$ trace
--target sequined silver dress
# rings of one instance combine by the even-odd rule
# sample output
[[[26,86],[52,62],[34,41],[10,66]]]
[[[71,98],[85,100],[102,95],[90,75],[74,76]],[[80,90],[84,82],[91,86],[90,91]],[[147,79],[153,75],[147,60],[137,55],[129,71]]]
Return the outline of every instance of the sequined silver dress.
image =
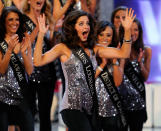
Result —
[[[144,100],[138,91],[133,86],[129,80],[126,75],[124,75],[123,82],[119,88],[119,91],[123,99],[123,105],[126,110],[132,111],[141,110],[145,108],[145,102]],[[132,63],[133,66],[135,71],[139,72],[141,71],[139,67],[139,62],[138,64],[137,60],[133,60]]]
[[[91,95],[87,84],[83,68],[83,66],[80,60],[72,53],[68,61],[64,63],[62,63],[62,68],[64,73],[66,85],[65,86],[65,91],[61,105],[61,107],[60,111],[62,111],[64,109],[73,109],[80,110],[80,111],[84,110],[89,114],[91,114],[91,109],[93,104]],[[97,67],[97,63],[95,57],[95,56],[92,55],[92,51],[90,57],[95,71],[96,65]]]
[[[116,108],[111,100],[109,95],[106,89],[105,88],[105,87],[101,79],[98,77],[96,80],[95,85],[97,94],[99,109],[99,116],[104,117],[109,117],[116,116],[118,113]],[[109,71],[112,75],[113,70],[112,65],[109,65],[108,68]]]
[[[23,97],[22,98],[21,90],[15,76],[14,77],[14,73],[10,65],[9,64],[6,74],[2,75],[1,73],[0,76],[0,102],[7,103],[5,104],[12,105],[16,105],[20,104],[20,100],[21,101]],[[20,58],[21,61],[22,59],[20,56],[20,55],[17,56]]]

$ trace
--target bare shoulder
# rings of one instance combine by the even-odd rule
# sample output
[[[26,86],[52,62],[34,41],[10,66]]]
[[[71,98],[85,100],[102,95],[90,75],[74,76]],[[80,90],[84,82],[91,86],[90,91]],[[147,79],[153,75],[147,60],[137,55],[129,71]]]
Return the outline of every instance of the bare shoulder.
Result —
[[[152,54],[152,50],[150,46],[146,46],[144,47],[144,51],[147,55],[151,55]]]
[[[70,57],[72,53],[72,52],[64,43],[60,43],[56,45],[55,45],[52,50],[54,51],[52,52],[56,52],[55,53],[59,55],[57,56],[61,56],[60,57],[61,62],[63,62],[67,61]]]
[[[53,49],[58,50],[62,52],[67,50],[71,50],[63,43],[60,43],[56,45],[53,47]]]
[[[146,59],[151,59],[152,55],[152,50],[150,46],[145,46],[144,49],[144,54]]]

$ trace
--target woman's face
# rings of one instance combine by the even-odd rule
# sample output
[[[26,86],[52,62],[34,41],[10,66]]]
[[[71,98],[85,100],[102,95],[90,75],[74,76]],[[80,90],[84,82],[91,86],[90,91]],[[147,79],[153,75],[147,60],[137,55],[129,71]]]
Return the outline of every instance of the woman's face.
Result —
[[[113,23],[116,29],[120,29],[119,28],[121,24],[121,18],[124,19],[125,19],[126,11],[124,10],[121,10],[117,11],[114,17],[114,23]]]
[[[43,8],[45,1],[46,0],[28,0],[28,3],[31,5],[29,6],[38,11],[41,11],[42,7]]]
[[[113,35],[113,31],[111,27],[109,26],[107,26],[104,31],[102,31],[99,35],[98,33],[97,40],[98,38],[98,43],[104,45],[105,46],[109,46],[112,42]]]
[[[139,35],[139,31],[138,26],[136,22],[133,22],[131,29],[132,41],[133,42],[134,42],[138,39]]]
[[[78,36],[82,42],[83,42],[87,41],[90,30],[89,20],[87,16],[80,16],[82,17],[78,18],[77,22],[76,20],[75,28],[77,32]]]
[[[5,20],[6,32],[8,34],[15,34],[16,33],[18,29],[20,24],[19,19],[19,18],[18,14],[14,12],[10,12],[7,16]]]

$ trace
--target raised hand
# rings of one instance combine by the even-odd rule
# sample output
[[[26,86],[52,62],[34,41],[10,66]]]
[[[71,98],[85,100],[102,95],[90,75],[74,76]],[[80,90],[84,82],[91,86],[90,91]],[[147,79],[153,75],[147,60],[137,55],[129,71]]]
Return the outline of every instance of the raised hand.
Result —
[[[122,19],[121,17],[121,21],[122,25],[126,31],[127,30],[130,29],[132,25],[134,18],[135,20],[136,15],[134,15],[134,9],[133,11],[131,7],[128,11],[128,7],[126,10],[126,14],[125,19]]]
[[[46,22],[45,15],[45,14],[41,15],[38,17],[39,33],[40,32],[45,34],[48,30],[49,28],[49,25],[46,25],[46,24],[45,20]]]

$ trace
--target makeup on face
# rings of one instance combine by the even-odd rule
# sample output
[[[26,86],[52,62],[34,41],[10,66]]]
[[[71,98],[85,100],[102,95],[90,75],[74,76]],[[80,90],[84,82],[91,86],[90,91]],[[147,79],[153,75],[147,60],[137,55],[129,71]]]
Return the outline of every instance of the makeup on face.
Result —
[[[82,16],[79,18],[78,19],[75,25],[75,28],[77,32],[78,36],[82,42],[87,41],[90,30],[89,20],[87,16]]]
[[[113,31],[111,27],[110,26],[106,26],[105,30],[99,33],[101,34],[98,34],[97,39],[99,44],[101,44],[105,46],[109,46],[112,42],[113,35]]]
[[[15,34],[16,33],[18,29],[20,24],[19,19],[19,18],[18,14],[14,12],[10,12],[10,14],[9,12],[5,20],[6,32],[9,34]]]

